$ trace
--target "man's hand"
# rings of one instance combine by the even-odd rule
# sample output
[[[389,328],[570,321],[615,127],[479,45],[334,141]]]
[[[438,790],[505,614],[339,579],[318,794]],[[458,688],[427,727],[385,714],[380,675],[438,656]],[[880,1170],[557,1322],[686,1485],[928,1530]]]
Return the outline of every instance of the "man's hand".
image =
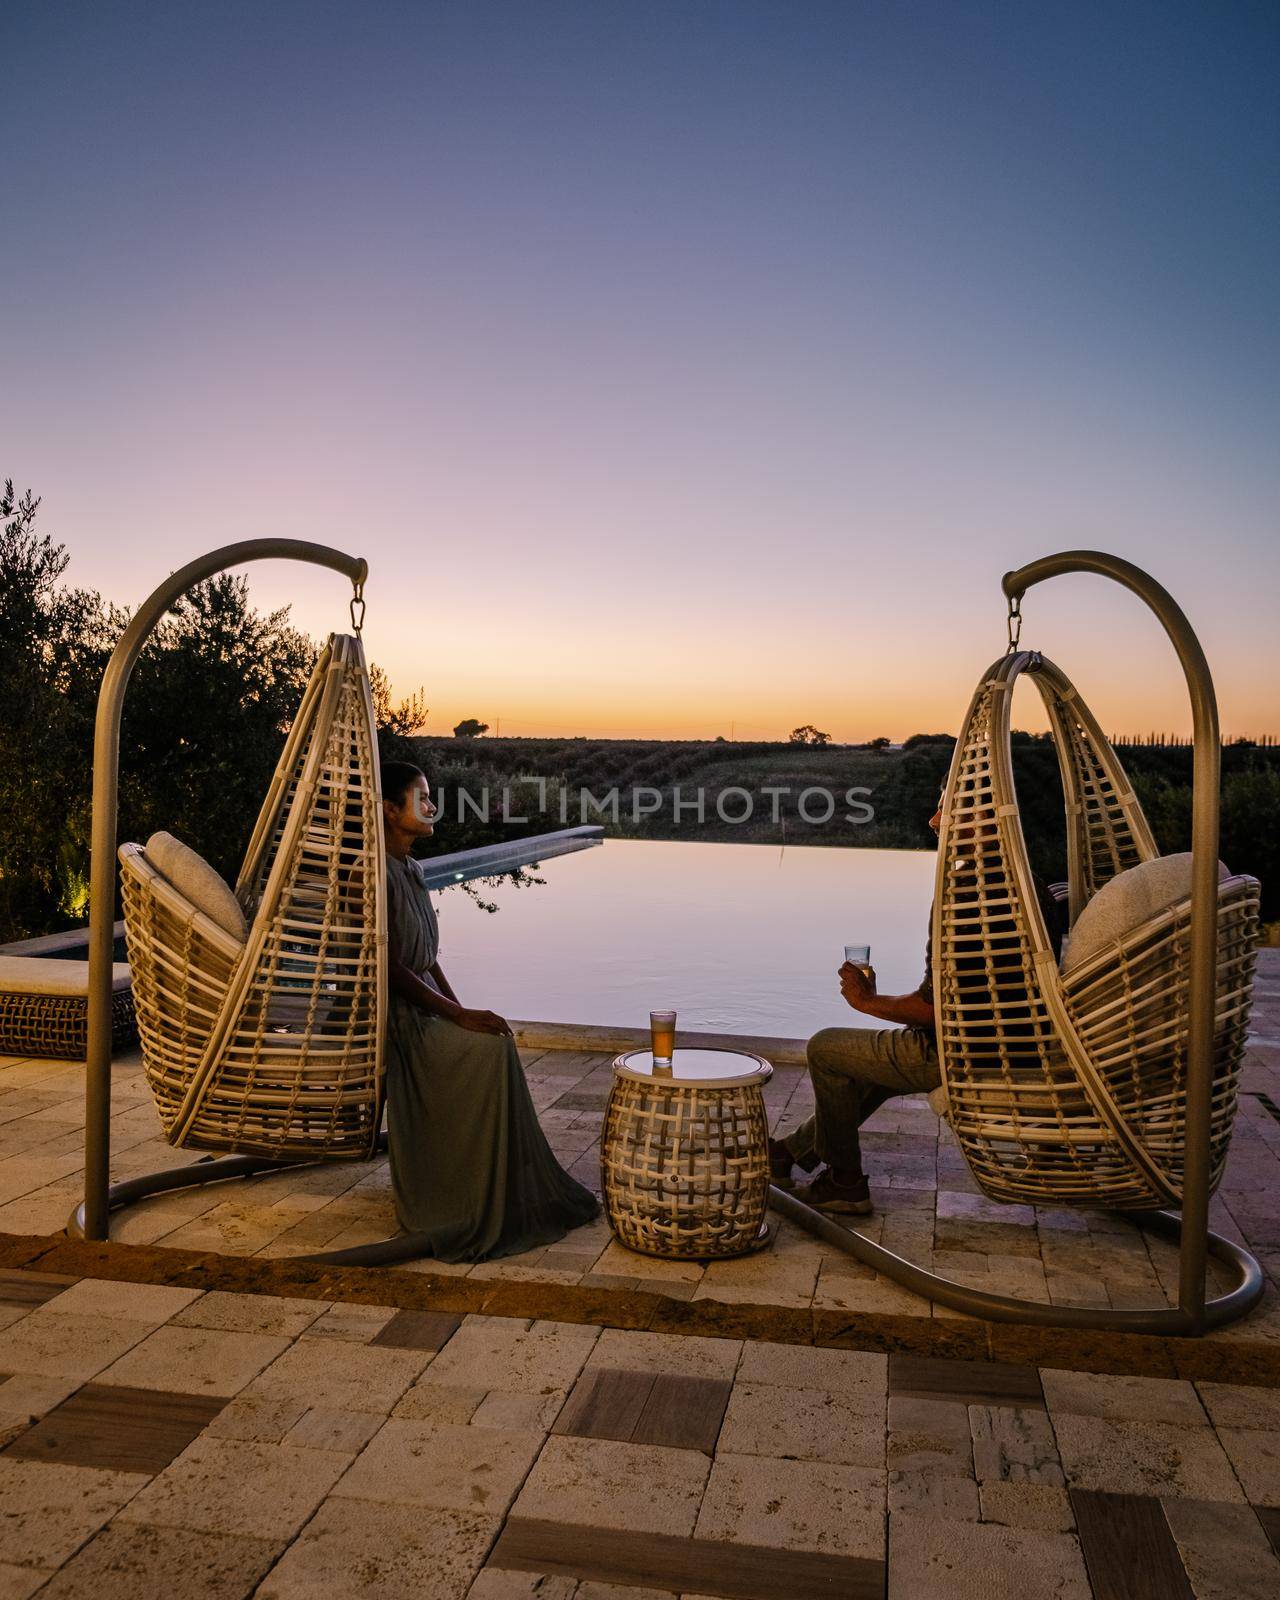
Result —
[[[868,1013],[877,996],[875,969],[865,970],[846,961],[838,970],[842,996],[853,1009]]]
[[[467,1030],[496,1035],[510,1035],[511,1031],[507,1021],[496,1013],[486,1010],[459,1008],[458,1012],[450,1019],[457,1025]]]

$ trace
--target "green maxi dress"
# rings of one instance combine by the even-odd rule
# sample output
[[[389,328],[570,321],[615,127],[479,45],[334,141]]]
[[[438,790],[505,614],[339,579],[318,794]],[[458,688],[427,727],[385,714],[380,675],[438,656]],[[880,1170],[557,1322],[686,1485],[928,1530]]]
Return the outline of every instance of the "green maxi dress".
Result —
[[[390,999],[387,1044],[387,1089],[390,1169],[399,1227],[418,1239],[422,1253],[447,1262],[476,1261],[518,1253],[553,1242],[599,1213],[595,1197],[560,1167],[539,1125],[513,1039],[466,1030],[393,994]],[[388,926],[390,955],[436,989],[429,969],[436,963],[439,944],[437,917],[418,862],[388,857]]]

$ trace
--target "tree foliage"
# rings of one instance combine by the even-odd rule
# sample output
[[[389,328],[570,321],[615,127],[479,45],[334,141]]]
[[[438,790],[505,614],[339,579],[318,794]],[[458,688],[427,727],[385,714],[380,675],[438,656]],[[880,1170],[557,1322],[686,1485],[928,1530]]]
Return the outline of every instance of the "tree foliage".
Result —
[[[224,574],[192,588],[153,632],[131,676],[121,731],[119,837],[144,840],[158,828],[173,831],[233,879],[318,650],[315,642],[292,626],[287,608],[264,615],[252,607],[245,578]],[[17,501],[9,482],[0,503],[0,780],[0,943],[83,921],[87,911],[93,723],[102,670],[130,615],[92,593],[64,585],[67,551],[35,528],[39,501],[29,494]],[[394,704],[384,673],[370,668],[380,745],[393,745],[418,732],[427,716],[421,693]]]
[[[789,744],[811,746],[824,746],[831,743],[831,735],[810,724],[799,726],[792,730],[788,739]]]
[[[69,920],[83,910],[87,894],[88,816],[87,779],[96,690],[110,645],[111,630],[97,596],[61,584],[69,560],[64,550],[35,529],[39,501],[29,493],[17,500],[12,482],[7,480],[0,501],[0,800],[0,941],[45,930],[59,919]]]

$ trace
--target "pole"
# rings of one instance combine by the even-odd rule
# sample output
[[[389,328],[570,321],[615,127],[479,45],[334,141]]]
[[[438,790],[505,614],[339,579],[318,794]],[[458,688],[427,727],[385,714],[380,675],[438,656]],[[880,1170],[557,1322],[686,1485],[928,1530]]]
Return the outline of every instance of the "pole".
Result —
[[[365,582],[368,563],[326,546],[289,539],[258,539],[223,547],[191,562],[158,586],[134,615],[115,647],[104,674],[97,705],[93,756],[85,1147],[85,1238],[101,1240],[108,1238],[111,1080],[111,989],[116,863],[120,722],[127,683],[145,642],[161,618],[190,587],[231,567],[262,559],[296,560],[327,567],[347,576],[355,585]]]
[[[1002,589],[1010,600],[1020,600],[1026,590],[1047,579],[1074,572],[1091,572],[1114,580],[1138,595],[1156,615],[1173,645],[1184,672],[1192,708],[1194,753],[1193,778],[1191,939],[1179,1299],[1180,1308],[1191,1332],[1201,1332],[1205,1324],[1205,1273],[1209,1236],[1208,1221],[1218,906],[1220,736],[1217,703],[1209,665],[1189,621],[1167,590],[1146,572],[1121,558],[1095,551],[1070,551],[1044,557],[1004,576]]]

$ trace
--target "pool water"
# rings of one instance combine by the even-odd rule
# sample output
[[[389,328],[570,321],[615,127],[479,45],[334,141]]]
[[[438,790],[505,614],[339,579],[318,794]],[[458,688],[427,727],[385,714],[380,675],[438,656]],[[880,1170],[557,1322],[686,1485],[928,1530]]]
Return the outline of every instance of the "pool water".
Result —
[[[922,975],[935,861],[933,852],[607,840],[602,847],[559,857],[532,871],[543,882],[523,887],[508,879],[477,884],[481,899],[499,908],[489,914],[458,886],[437,892],[443,967],[464,1004],[489,1008],[522,1020],[647,1027],[649,1009],[677,1009],[681,1028],[804,1037],[824,1025],[875,1025],[845,1005],[835,976],[845,943],[870,943],[881,992],[915,989]]]

